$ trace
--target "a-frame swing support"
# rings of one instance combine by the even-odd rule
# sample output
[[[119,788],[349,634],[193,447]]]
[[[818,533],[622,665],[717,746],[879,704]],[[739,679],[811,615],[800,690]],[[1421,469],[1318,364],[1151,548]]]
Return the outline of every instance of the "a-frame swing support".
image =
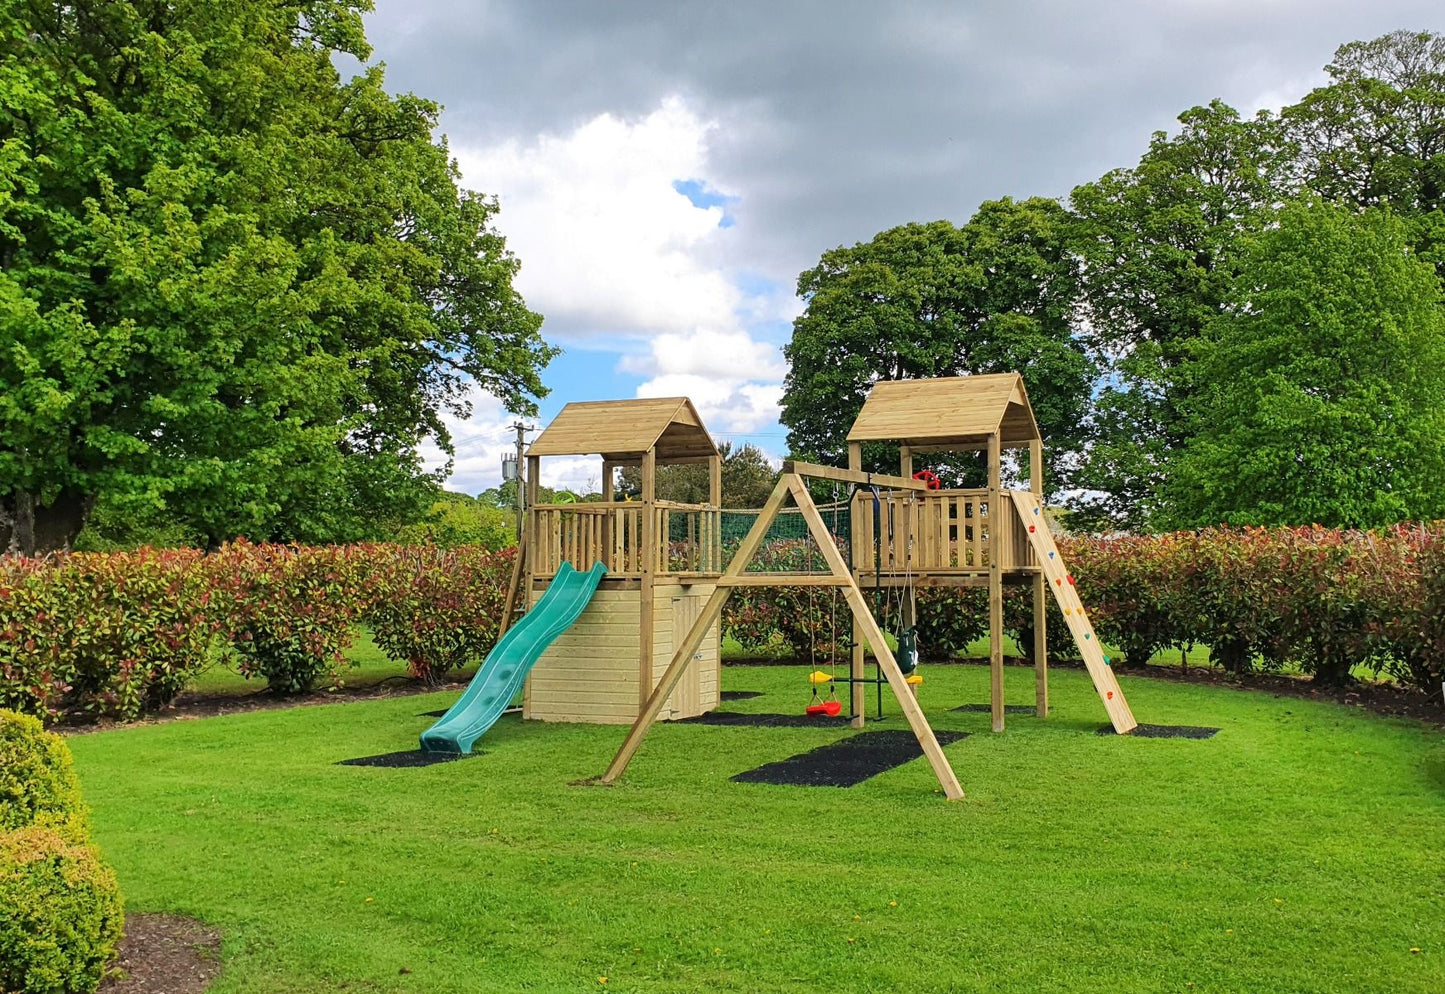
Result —
[[[854,477],[850,472],[791,463],[784,472],[716,587],[672,657],[670,664],[651,694],[600,782],[611,785],[624,773],[666,701],[690,665],[709,628],[717,618],[735,586],[748,585],[755,578],[743,576],[787,497],[791,494],[828,565],[832,584],[841,588],[858,629],[874,650],[876,659],[948,800],[960,800],[965,796],[955,774],[904,677],[854,577],[822,519],[801,477],[816,469],[823,478]],[[860,482],[869,479],[902,489],[924,489],[916,480],[858,474]]]

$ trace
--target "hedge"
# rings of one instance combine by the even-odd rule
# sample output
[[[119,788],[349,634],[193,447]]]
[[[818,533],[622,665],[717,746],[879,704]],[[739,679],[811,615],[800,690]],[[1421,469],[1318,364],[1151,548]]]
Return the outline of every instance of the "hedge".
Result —
[[[391,658],[407,660],[411,675],[434,685],[448,672],[483,658],[495,641],[516,550],[493,552],[477,546],[448,549],[418,545],[414,547],[367,547],[372,550],[368,605],[364,615],[376,642]]]
[[[1120,650],[1117,665],[1140,666],[1161,649],[1210,646],[1214,663],[1237,672],[1294,665],[1326,684],[1347,681],[1352,666],[1364,665],[1432,695],[1439,695],[1445,656],[1445,522],[1428,525],[1403,525],[1375,532],[1306,528],[1213,529],[1147,537],[1061,539],[1059,543],[1100,637]],[[817,607],[829,597],[780,588],[739,588],[724,611],[723,629],[747,647],[758,647],[780,639],[796,654],[829,644],[833,627],[830,613]],[[973,589],[924,588],[917,590],[919,649],[926,657],[945,658],[961,652],[987,630],[987,594]],[[1005,629],[1027,655],[1032,650],[1032,600],[1029,586],[1005,588]],[[789,540],[765,546],[758,558],[799,568],[810,557],[805,543]],[[1073,655],[1063,619],[1050,598],[1048,633],[1051,656]],[[844,611],[836,628],[846,638],[849,623]]]
[[[128,719],[164,707],[204,668],[228,656],[242,673],[282,693],[304,692],[323,680],[340,681],[358,624],[368,624],[382,649],[427,682],[482,658],[493,642],[514,552],[466,547],[450,550],[382,544],[313,548],[235,543],[208,555],[193,551],[75,554],[52,559],[0,558],[0,706],[42,716],[74,709]],[[1118,665],[1139,665],[1166,647],[1210,646],[1215,663],[1236,671],[1294,665],[1323,682],[1341,682],[1360,663],[1430,693],[1438,693],[1445,656],[1445,524],[1360,532],[1321,529],[1216,529],[1160,536],[1066,539],[1060,542],[1101,638],[1118,649]],[[739,588],[724,609],[723,629],[748,648],[781,641],[796,656],[815,659],[844,654],[852,623],[838,593],[825,588]],[[929,588],[917,591],[920,652],[927,658],[952,657],[987,630],[987,604],[982,591]],[[821,569],[821,557],[806,539],[768,542],[758,553],[756,569]],[[1030,588],[1006,588],[1005,627],[1025,653],[1033,648]],[[1050,653],[1071,653],[1062,618],[1050,606]],[[880,623],[894,628],[895,595],[888,597]]]

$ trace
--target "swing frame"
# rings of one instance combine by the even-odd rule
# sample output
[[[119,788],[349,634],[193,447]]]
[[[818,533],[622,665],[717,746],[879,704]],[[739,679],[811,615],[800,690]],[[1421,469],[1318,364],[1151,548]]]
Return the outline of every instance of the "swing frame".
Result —
[[[599,782],[610,785],[623,775],[658,716],[663,705],[692,662],[694,654],[735,587],[780,583],[840,588],[851,611],[855,628],[854,656],[861,656],[864,638],[871,647],[902,713],[908,722],[947,799],[960,800],[965,796],[955,773],[905,678],[853,573],[835,543],[807,489],[804,477],[887,486],[895,490],[925,490],[927,484],[904,477],[894,477],[797,462],[785,462],[777,484],[692,626],[677,647],[674,656]],[[743,576],[775,518],[791,495],[827,564],[829,573],[782,578],[772,575]],[[861,707],[854,707],[855,722],[862,722]],[[855,682],[853,692],[855,698],[863,688]]]

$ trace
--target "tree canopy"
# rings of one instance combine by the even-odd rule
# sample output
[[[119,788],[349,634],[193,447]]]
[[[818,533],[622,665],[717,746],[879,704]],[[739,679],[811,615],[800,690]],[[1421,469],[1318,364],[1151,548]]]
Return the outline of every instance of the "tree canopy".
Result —
[[[1275,225],[1247,238],[1241,261],[1242,278],[1182,369],[1193,385],[1185,410],[1191,424],[1188,440],[1172,461],[1156,517],[1164,524],[1185,527],[1218,524],[1319,524],[1335,527],[1366,527],[1445,515],[1445,377],[1445,311],[1436,272],[1411,252],[1408,227],[1386,209],[1355,210],[1311,199],[1287,205]]]
[[[1095,370],[1071,323],[1077,295],[1077,263],[1067,244],[1068,218],[1059,203],[1039,198],[1018,202],[1006,199],[987,203],[961,228],[946,221],[892,227],[868,242],[825,252],[818,265],[799,276],[798,293],[807,302],[785,350],[789,365],[780,419],[789,429],[789,446],[800,456],[838,464],[846,459],[846,434],[875,380],[1022,371],[1040,428],[1050,440],[1048,483],[1052,489],[1067,487],[1085,440],[1084,421]],[[871,445],[865,449],[865,464],[874,471],[896,471],[896,450]],[[972,481],[975,459],[936,466],[951,481]]]
[[[526,413],[543,390],[538,371],[555,352],[540,339],[540,321],[511,286],[518,264],[493,226],[496,201],[461,188],[444,142],[433,140],[439,108],[421,97],[388,95],[380,68],[343,80],[331,62],[337,53],[366,58],[361,2],[244,0],[220,5],[190,0],[83,0],[62,5],[8,4],[0,13],[0,322],[0,542],[29,551],[67,544],[99,498],[121,515],[164,513],[211,542],[234,535],[319,541],[363,537],[373,521],[413,517],[432,502],[437,474],[424,473],[417,447],[428,437],[451,451],[443,414],[465,416],[473,383]]]

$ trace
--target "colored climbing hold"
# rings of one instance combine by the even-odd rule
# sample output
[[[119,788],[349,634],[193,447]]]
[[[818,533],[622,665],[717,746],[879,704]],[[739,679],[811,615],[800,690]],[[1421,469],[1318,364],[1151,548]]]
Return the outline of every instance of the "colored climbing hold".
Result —
[[[1113,695],[1113,691],[1108,691],[1106,694],[1106,699],[1112,700]]]
[[[1039,515],[1041,510],[1036,506],[1033,510],[1034,515]]]
[[[1090,633],[1085,633],[1085,637],[1084,635],[1085,640],[1089,640],[1091,637]]]
[[[1103,660],[1106,665],[1110,664],[1111,660],[1108,655],[1104,655]]]
[[[1055,558],[1056,554],[1055,552],[1051,551],[1049,553],[1049,558]]]
[[[1067,580],[1068,578],[1068,582],[1072,585],[1075,583],[1074,579],[1072,575],[1068,575]]]
[[[1032,525],[1029,526],[1029,532],[1033,534],[1036,530],[1036,526]]]
[[[1062,585],[1062,580],[1058,579],[1056,579],[1056,585]]]

